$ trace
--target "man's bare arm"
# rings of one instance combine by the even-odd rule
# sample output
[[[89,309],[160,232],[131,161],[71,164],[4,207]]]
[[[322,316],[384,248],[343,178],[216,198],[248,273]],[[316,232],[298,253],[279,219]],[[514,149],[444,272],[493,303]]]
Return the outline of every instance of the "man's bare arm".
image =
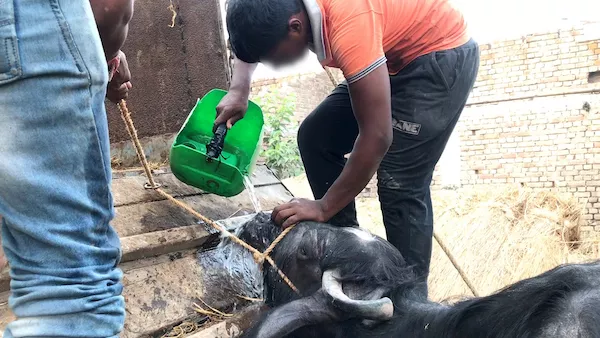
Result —
[[[235,57],[234,64],[234,68],[231,81],[230,90],[235,90],[247,95],[249,94],[252,76],[257,67],[256,63],[252,64],[246,63],[236,58]]]
[[[252,75],[257,67],[257,64],[252,64],[246,63],[236,58],[234,61],[234,66],[230,88],[228,93],[221,101],[217,107],[217,117],[214,124],[215,129],[219,124],[226,123],[228,128],[244,117],[248,106],[248,99],[250,91]]]
[[[393,140],[393,134],[391,112],[390,79],[387,66],[384,64],[357,82],[349,85],[349,90],[353,109],[359,128],[359,133],[349,158],[340,175],[332,185],[322,199],[327,220],[351,202],[364,188],[375,173]]]
[[[90,0],[91,5],[102,42],[105,54],[107,60],[111,60],[117,56],[127,37],[129,23],[133,15],[134,7],[134,0]]]
[[[384,64],[356,82],[349,85],[350,95],[354,112],[359,128],[359,133],[350,156],[340,175],[333,183],[322,199],[315,201],[303,199],[295,199],[290,202],[274,208],[272,215],[273,220],[285,228],[300,221],[309,220],[324,222],[330,219],[353,200],[367,184],[376,171],[393,140],[391,109],[390,82],[387,66]]]

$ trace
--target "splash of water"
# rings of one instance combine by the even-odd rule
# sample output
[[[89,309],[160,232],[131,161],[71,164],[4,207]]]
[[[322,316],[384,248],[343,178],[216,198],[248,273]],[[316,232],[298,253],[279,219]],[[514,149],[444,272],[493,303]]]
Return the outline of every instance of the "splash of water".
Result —
[[[244,176],[244,184],[249,195],[254,208],[257,213],[261,211],[262,211],[262,206],[261,208],[260,202],[257,196],[255,191],[254,186],[248,176]]]
[[[256,299],[264,298],[263,274],[259,265],[255,263],[254,259],[251,252],[227,238],[223,238],[216,248],[213,250],[198,253],[198,259],[202,267],[203,274],[202,275],[203,286],[205,290],[211,290],[205,296],[204,300],[209,304],[217,304],[226,300],[230,300],[237,304],[240,300],[239,296],[243,296]]]

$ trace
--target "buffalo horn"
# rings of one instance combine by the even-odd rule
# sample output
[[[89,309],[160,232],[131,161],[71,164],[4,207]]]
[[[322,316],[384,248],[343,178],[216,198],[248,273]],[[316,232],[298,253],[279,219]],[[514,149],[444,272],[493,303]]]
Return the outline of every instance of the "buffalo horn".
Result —
[[[358,300],[350,299],[343,291],[341,283],[339,281],[339,273],[334,270],[328,270],[323,273],[322,284],[324,291],[334,300],[334,304],[341,310],[360,318],[376,320],[389,320],[393,315],[394,307],[392,301],[386,297],[374,300]]]

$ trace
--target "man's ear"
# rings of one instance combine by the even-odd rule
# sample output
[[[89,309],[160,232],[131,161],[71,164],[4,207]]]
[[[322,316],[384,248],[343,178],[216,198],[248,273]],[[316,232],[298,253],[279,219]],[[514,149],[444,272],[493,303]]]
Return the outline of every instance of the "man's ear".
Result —
[[[293,35],[301,35],[303,27],[302,21],[298,18],[297,17],[293,17],[289,19],[288,25],[289,33]]]

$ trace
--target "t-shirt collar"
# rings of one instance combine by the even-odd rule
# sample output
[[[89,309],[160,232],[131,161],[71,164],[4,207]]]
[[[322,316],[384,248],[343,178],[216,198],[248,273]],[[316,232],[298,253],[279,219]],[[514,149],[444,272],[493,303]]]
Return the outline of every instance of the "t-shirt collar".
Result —
[[[311,26],[313,38],[313,42],[308,46],[317,56],[319,61],[322,62],[327,59],[326,50],[323,31],[323,15],[320,7],[316,0],[303,0]]]

